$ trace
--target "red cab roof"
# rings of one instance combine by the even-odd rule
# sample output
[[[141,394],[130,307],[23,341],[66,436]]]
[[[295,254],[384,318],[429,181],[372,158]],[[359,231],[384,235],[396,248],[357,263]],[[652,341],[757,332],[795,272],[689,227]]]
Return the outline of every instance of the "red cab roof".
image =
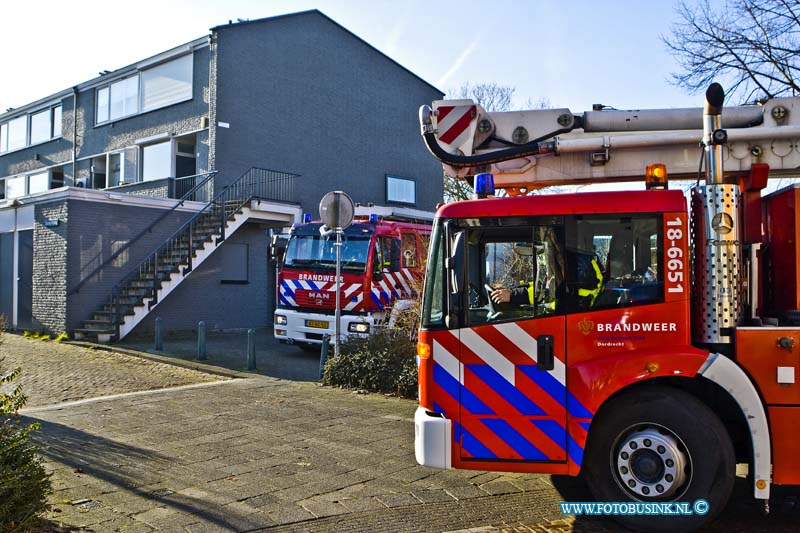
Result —
[[[594,192],[563,194],[548,194],[461,201],[447,204],[438,209],[437,216],[444,218],[465,218],[511,216],[593,214],[680,212],[686,212],[686,202],[683,192],[679,190],[653,190],[649,191],[628,191]]]

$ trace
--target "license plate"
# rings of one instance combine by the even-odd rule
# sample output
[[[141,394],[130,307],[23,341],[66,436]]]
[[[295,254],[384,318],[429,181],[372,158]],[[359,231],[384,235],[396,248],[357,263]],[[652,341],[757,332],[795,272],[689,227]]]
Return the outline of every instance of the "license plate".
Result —
[[[315,328],[326,329],[328,328],[328,322],[324,321],[308,320],[306,320],[306,326]]]

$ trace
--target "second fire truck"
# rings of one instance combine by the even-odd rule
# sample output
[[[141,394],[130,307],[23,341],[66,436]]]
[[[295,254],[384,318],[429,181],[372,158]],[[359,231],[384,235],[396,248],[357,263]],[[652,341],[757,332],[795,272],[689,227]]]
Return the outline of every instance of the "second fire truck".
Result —
[[[597,501],[642,503],[707,501],[708,509],[656,520],[628,514],[617,518],[633,528],[679,530],[700,526],[724,508],[732,490],[738,464],[746,464],[754,497],[767,509],[771,485],[800,484],[800,382],[800,189],[794,186],[763,196],[768,177],[795,175],[800,164],[800,98],[772,99],[760,105],[723,108],[723,89],[715,83],[707,90],[705,108],[622,111],[601,108],[575,116],[567,109],[490,113],[468,100],[438,101],[420,111],[423,139],[450,175],[473,180],[479,199],[447,204],[438,210],[431,240],[418,349],[420,398],[415,418],[417,462],[431,467],[584,475]],[[647,190],[543,195],[525,195],[539,186],[646,180]],[[697,180],[688,203],[683,191],[667,189],[668,178]],[[506,190],[505,197],[492,198],[493,186]]]
[[[421,281],[433,214],[416,209],[374,206],[356,208],[354,222],[343,232],[341,256],[341,331],[343,336],[371,334],[391,318],[390,309],[402,306],[416,294]],[[277,276],[277,306],[274,317],[274,335],[279,341],[318,351],[325,335],[333,336],[335,330],[336,270],[335,234],[326,231],[321,222],[313,222],[308,214],[304,223],[292,226]]]

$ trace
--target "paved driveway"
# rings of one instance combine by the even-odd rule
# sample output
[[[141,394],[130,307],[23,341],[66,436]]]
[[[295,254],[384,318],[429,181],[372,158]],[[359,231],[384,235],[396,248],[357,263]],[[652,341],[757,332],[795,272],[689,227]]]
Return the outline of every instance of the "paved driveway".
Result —
[[[121,393],[156,389],[217,381],[224,378],[211,374],[102,350],[82,347],[50,341],[34,340],[17,335],[3,334],[0,346],[0,365],[8,370],[20,366],[24,369],[19,381],[28,399],[27,406],[32,407]]]
[[[110,397],[29,408],[24,416],[43,422],[36,437],[53,477],[52,520],[92,531],[252,531],[266,528],[282,531],[445,531],[487,527],[524,531],[614,531],[619,529],[611,522],[561,516],[558,502],[589,500],[582,482],[568,477],[462,471],[440,471],[417,466],[413,456],[413,417],[415,402],[376,395],[363,395],[303,382],[260,376],[219,381],[217,377],[159,366],[149,361],[134,364],[116,354],[102,353],[103,370],[71,375],[67,381],[81,382],[81,394],[60,395],[57,385],[49,389],[56,400],[179,384],[177,388],[126,393]],[[719,531],[796,530],[798,489],[778,490],[773,515],[765,519],[757,513],[743,479],[737,483],[738,495],[712,529]],[[85,356],[88,370],[98,361],[75,346],[64,346],[51,353],[78,368]],[[31,389],[57,381],[55,376],[46,379],[48,368],[64,371],[58,364],[39,365],[24,356],[22,362],[42,379],[27,384]],[[1,350],[34,342],[37,351],[47,343],[8,337]],[[175,370],[186,380],[177,382],[171,376],[159,382],[155,376]],[[51,404],[45,392],[28,389],[32,397],[40,396],[39,405]]]

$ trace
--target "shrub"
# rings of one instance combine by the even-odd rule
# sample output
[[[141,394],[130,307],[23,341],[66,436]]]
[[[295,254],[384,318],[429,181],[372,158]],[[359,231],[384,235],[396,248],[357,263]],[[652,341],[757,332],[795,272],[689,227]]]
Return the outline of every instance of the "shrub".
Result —
[[[324,368],[323,383],[327,385],[336,385],[348,388],[364,389],[368,391],[392,393],[402,397],[416,399],[418,391],[416,356],[416,342],[421,310],[422,279],[414,279],[409,282],[413,293],[412,297],[395,303],[395,307],[387,311],[387,318],[383,327],[367,338],[350,337],[340,345],[340,357],[329,359]]]
[[[409,398],[416,398],[417,392],[416,343],[410,339],[406,333],[399,330],[381,330],[367,338],[359,338],[351,337],[340,345],[340,354],[338,358],[330,358],[324,367],[323,383],[327,385],[336,385],[348,388],[362,389],[374,392],[386,392]]]
[[[36,448],[29,440],[30,433],[40,427],[37,423],[22,425],[18,412],[25,404],[26,399],[19,384],[12,385],[21,373],[20,367],[5,373],[0,358],[0,386],[11,392],[0,392],[0,531],[26,531],[46,508],[46,498],[51,491],[50,480],[40,459],[36,453]],[[0,315],[0,345],[2,342],[3,323]]]

